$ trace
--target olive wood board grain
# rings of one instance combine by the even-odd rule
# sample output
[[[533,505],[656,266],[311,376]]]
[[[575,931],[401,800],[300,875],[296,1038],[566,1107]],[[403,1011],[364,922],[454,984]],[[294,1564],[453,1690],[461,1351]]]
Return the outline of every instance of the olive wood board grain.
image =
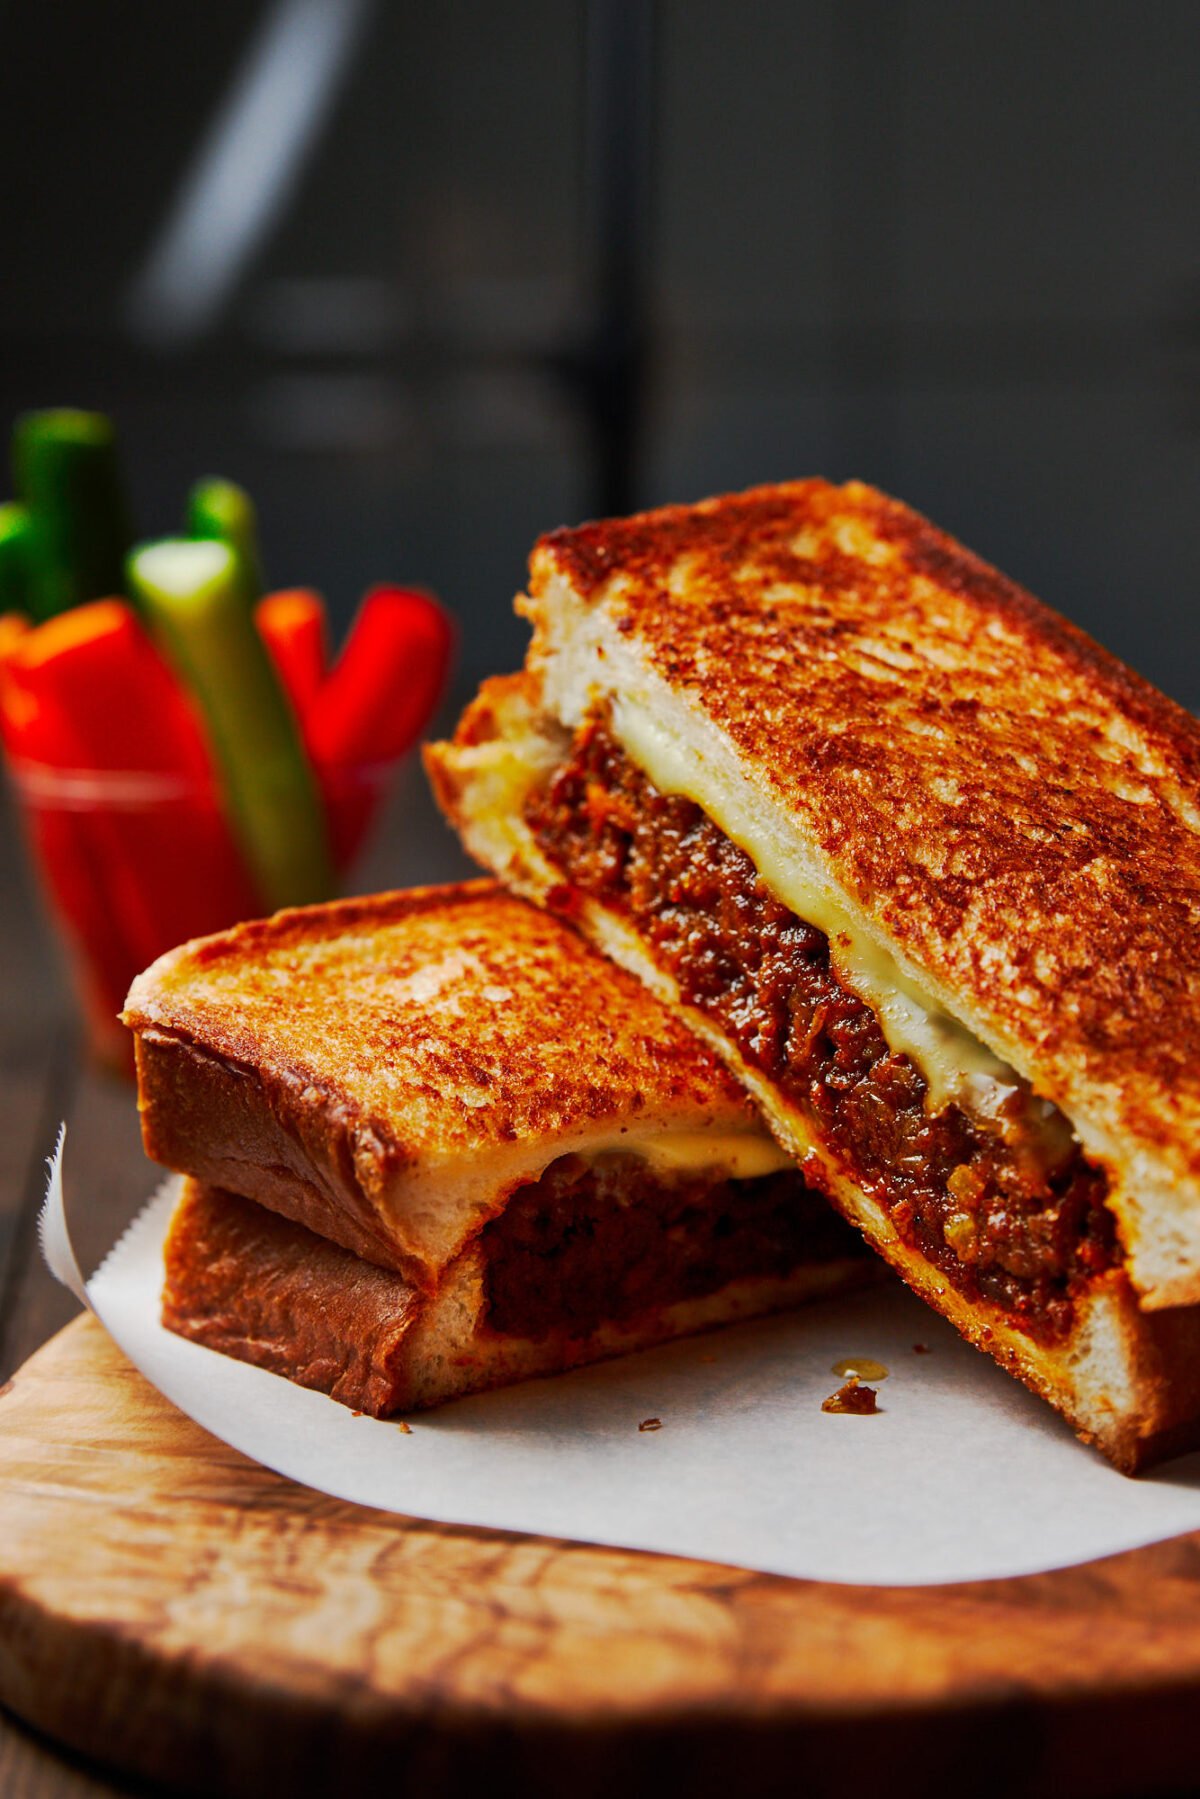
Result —
[[[110,1765],[181,1792],[224,1795],[356,1795],[384,1782],[388,1792],[605,1795],[671,1791],[905,1795],[965,1784],[975,1793],[1120,1795],[1192,1784],[1200,1687],[1200,1534],[1053,1574],[971,1585],[884,1589],[794,1581],[684,1559],[438,1525],[366,1510],[293,1485],[211,1438],[148,1385],[89,1316],[64,1328],[19,1371],[0,1397],[0,1701],[46,1734]]]

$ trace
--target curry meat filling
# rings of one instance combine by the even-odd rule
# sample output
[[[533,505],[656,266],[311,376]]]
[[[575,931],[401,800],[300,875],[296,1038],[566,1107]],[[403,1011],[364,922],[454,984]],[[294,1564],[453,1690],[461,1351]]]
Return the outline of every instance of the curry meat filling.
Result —
[[[659,1174],[631,1154],[613,1153],[587,1161],[575,1154],[557,1159],[538,1180],[520,1188],[482,1234],[486,1322],[495,1332],[538,1340],[557,1333],[583,1337],[606,1323],[620,1323],[652,1309],[706,1296],[743,1277],[785,1277],[801,1267],[864,1255],[856,1234],[791,1169],[746,1179],[730,1179],[719,1171],[688,1175]]]
[[[909,1057],[892,1051],[871,1008],[841,983],[831,963],[828,938],[773,898],[747,856],[687,797],[661,794],[615,744],[600,721],[579,732],[570,756],[526,803],[525,821],[566,884],[554,901],[568,911],[582,893],[630,919],[660,965],[676,979],[683,1000],[707,1014],[804,1117],[824,1152],[887,1212],[900,1239],[938,1269],[964,1297],[992,1302],[1019,1328],[1041,1342],[1060,1342],[1072,1328],[1075,1298],[1093,1277],[1116,1264],[1118,1249],[1103,1171],[1090,1164],[1059,1114],[1056,1129],[1032,1131],[973,1115],[955,1103],[927,1110],[925,1079]]]

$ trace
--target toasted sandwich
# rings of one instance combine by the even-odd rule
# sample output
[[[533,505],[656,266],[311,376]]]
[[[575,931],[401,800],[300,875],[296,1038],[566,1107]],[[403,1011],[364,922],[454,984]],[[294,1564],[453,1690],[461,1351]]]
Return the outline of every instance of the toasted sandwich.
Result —
[[[426,762],[442,805],[475,856],[513,888],[562,914],[672,1006],[745,1084],[782,1145],[915,1289],[1129,1470],[1200,1435],[1200,725],[1077,630],[910,510],[863,485],[810,480],[553,533],[535,546],[523,609],[535,628],[525,671],[487,683],[451,743],[430,748]]]
[[[133,984],[124,1018],[135,1034],[144,1143],[151,1157],[189,1176],[168,1236],[163,1321],[181,1334],[325,1391],[357,1409],[382,1416],[533,1374],[551,1372],[827,1293],[866,1276],[871,1259],[774,1142],[729,1074],[640,983],[596,953],[572,930],[485,881],[290,911],[170,951]]]

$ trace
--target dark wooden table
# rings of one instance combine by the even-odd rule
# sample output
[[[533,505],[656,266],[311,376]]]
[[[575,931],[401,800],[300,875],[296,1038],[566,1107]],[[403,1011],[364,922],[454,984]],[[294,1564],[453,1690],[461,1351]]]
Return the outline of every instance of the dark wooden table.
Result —
[[[82,1259],[90,1269],[109,1246],[132,1204],[152,1193],[162,1175],[142,1155],[132,1083],[88,1070],[80,1057],[79,1038],[51,934],[22,854],[10,806],[0,799],[0,1384],[79,1309],[72,1296],[54,1282],[44,1267],[37,1244],[36,1219],[44,1187],[44,1165],[60,1120],[67,1119],[71,1141],[71,1170],[86,1175],[89,1216],[72,1215]],[[424,790],[417,768],[408,769],[357,884],[360,890],[456,878],[471,872]],[[145,1793],[146,1788],[74,1763],[0,1711],[0,1796],[4,1799],[84,1799]]]

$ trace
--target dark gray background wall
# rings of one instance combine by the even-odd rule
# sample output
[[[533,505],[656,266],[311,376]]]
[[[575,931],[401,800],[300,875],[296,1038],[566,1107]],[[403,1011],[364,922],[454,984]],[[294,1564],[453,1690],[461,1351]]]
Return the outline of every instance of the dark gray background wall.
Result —
[[[646,346],[630,492],[643,504],[808,472],[863,475],[907,498],[1096,633],[1184,702],[1200,708],[1200,107],[1200,8],[1189,0],[819,4],[796,0],[650,0],[624,11],[627,38],[653,26],[648,226],[639,278]],[[567,0],[366,5],[349,74],[285,204],[210,321],[171,348],[130,304],[182,182],[270,8],[195,0],[8,0],[0,78],[0,162],[7,172],[0,285],[0,412],[54,402],[102,406],[119,416],[145,531],[170,529],[191,476],[213,468],[247,481],[259,500],[272,579],[321,585],[343,621],[366,582],[389,576],[431,583],[461,615],[465,645],[455,697],[523,652],[508,606],[536,531],[593,512],[603,497],[579,386],[563,376],[596,305],[595,197],[588,185],[587,46],[608,8]],[[630,129],[610,93],[609,129]]]

